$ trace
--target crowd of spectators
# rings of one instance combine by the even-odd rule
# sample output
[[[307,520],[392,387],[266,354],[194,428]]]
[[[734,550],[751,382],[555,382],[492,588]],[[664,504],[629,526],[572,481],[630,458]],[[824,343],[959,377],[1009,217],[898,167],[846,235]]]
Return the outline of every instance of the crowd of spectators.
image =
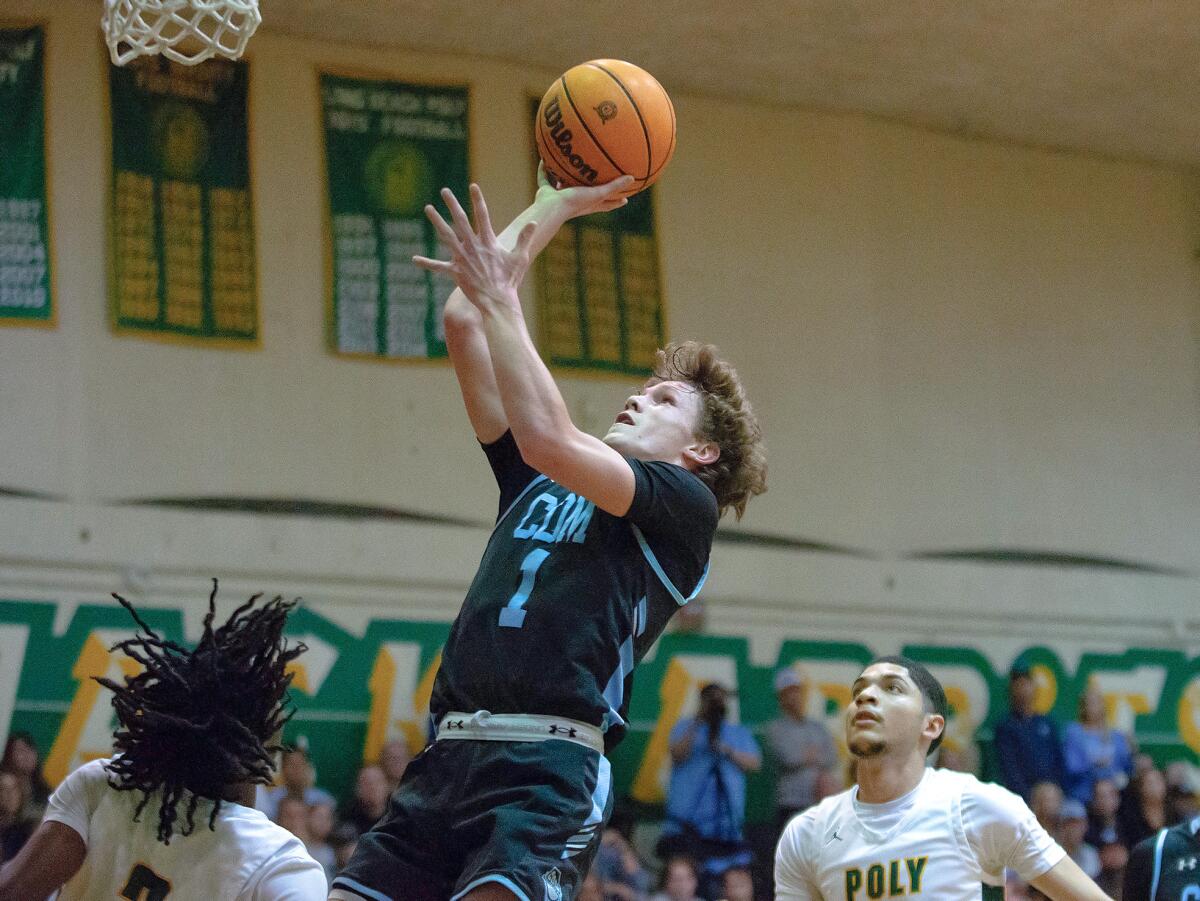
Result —
[[[803,670],[787,667],[775,676],[778,715],[760,731],[765,749],[752,731],[729,717],[730,690],[714,682],[702,687],[696,714],[677,723],[670,735],[671,773],[662,823],[642,821],[620,809],[604,833],[588,879],[578,897],[584,901],[752,901],[771,897],[773,846],[790,817],[849,785],[850,775],[822,718],[808,717],[809,685]],[[1077,719],[1065,725],[1036,712],[1036,684],[1029,669],[1017,665],[1009,676],[1009,713],[995,726],[994,745],[997,781],[1025,799],[1041,824],[1110,896],[1120,899],[1123,874],[1132,847],[1160,829],[1200,815],[1200,768],[1177,760],[1159,769],[1148,754],[1139,753],[1131,737],[1110,726],[1103,694],[1092,684],[1079,696]],[[357,773],[352,795],[341,803],[320,785],[305,747],[290,747],[281,755],[278,785],[260,789],[255,803],[265,814],[300,838],[331,879],[352,855],[357,840],[383,813],[411,758],[407,743],[395,739],[384,746],[377,763],[366,764]],[[0,861],[13,857],[39,822],[49,794],[34,740],[26,733],[11,734],[0,762]],[[746,825],[747,776],[765,766],[775,786],[775,813],[765,823]],[[937,765],[974,771],[976,755],[948,743]],[[1009,874],[1007,898],[1034,901],[1042,896]]]

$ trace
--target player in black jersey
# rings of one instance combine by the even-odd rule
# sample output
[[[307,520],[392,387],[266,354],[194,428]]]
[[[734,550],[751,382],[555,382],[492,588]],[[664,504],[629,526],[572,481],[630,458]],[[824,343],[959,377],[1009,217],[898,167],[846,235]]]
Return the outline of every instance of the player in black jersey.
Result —
[[[1140,842],[1132,851],[1126,870],[1121,898],[1125,901],[1200,901],[1200,817],[1196,817],[1168,829],[1164,829]]]
[[[382,821],[361,839],[349,866],[335,879],[330,898],[342,901],[423,901],[437,899],[564,901],[574,898],[596,849],[611,806],[611,782],[606,754],[624,735],[633,669],[676,611],[699,591],[707,573],[711,543],[720,514],[731,508],[740,516],[749,498],[765,490],[765,461],[758,426],[735,371],[706,344],[672,345],[659,353],[654,375],[630,396],[603,440],[575,428],[561,395],[527,333],[517,291],[532,259],[570,217],[620,207],[627,178],[599,188],[554,189],[541,175],[535,202],[498,237],[493,232],[481,192],[472,185],[475,228],[451,192],[443,192],[454,225],[426,209],[453,260],[416,259],[423,268],[450,274],[459,286],[444,308],[447,342],[469,418],[501,488],[498,520],[446,645],[430,703],[438,738],[409,765]]]

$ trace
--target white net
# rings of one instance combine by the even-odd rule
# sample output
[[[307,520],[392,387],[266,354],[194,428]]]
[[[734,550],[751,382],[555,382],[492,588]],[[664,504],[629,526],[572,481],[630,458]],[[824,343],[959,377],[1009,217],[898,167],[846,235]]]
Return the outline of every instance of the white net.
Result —
[[[160,54],[179,63],[194,65],[216,55],[234,59],[242,55],[248,41],[262,21],[257,0],[105,0],[102,25],[113,62],[121,66],[138,56]]]

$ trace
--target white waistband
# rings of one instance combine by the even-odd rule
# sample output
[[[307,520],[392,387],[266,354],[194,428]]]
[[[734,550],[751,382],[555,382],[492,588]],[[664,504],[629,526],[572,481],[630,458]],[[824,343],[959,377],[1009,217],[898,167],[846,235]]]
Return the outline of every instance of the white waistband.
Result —
[[[599,728],[573,719],[541,715],[523,714],[492,714],[486,710],[472,713],[450,712],[443,717],[438,726],[436,739],[441,740],[529,741],[564,740],[584,746],[603,754],[604,750],[603,734]]]

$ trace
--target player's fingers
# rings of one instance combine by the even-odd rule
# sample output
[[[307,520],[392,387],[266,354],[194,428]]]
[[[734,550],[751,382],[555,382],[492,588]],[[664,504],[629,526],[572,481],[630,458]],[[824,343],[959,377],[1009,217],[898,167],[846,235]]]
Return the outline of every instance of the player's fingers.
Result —
[[[462,252],[462,246],[454,230],[442,217],[433,205],[427,204],[424,208],[424,212],[442,241],[453,253],[458,254]]]
[[[456,230],[461,239],[465,239],[473,233],[472,227],[465,211],[452,191],[448,188],[442,188],[441,195],[449,210]]]
[[[433,272],[441,273],[446,272],[451,272],[454,268],[453,263],[429,258],[415,254],[412,258],[413,263],[420,268]]]
[[[470,193],[477,232],[481,238],[494,240],[495,236],[490,219],[490,215],[481,188],[473,182],[470,186]]]
[[[539,159],[537,170],[537,183],[539,188],[545,186],[550,186],[550,182],[546,172],[544,163]]]

